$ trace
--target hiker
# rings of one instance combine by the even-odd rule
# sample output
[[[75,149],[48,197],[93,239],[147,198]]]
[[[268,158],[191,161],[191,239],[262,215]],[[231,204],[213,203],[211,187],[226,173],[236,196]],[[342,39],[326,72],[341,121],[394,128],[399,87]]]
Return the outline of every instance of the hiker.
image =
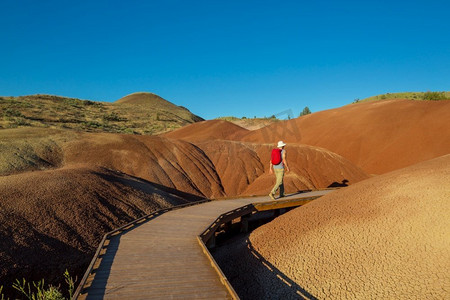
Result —
[[[276,149],[273,149],[271,155],[270,166],[269,173],[271,174],[275,171],[276,181],[275,185],[272,190],[269,194],[269,197],[273,200],[275,200],[274,196],[279,187],[280,190],[280,198],[284,197],[284,188],[283,179],[285,171],[289,172],[289,169],[286,158],[286,152],[284,148],[286,144],[282,141],[279,141]]]

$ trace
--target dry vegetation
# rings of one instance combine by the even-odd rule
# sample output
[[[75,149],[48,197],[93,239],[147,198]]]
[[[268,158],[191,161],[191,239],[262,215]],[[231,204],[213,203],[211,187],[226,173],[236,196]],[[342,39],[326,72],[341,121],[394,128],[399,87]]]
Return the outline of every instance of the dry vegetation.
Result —
[[[114,103],[99,102],[47,95],[38,95],[15,97],[0,97],[0,128],[9,128],[32,127],[69,129],[81,131],[135,134],[146,134],[151,135],[175,129],[202,120],[200,117],[194,115],[185,108],[173,104],[151,93],[136,93],[123,98]]]
[[[422,100],[426,100],[424,101],[430,100],[434,101],[443,100],[450,100],[450,92],[434,92],[428,91],[426,92],[412,92],[392,93],[388,93],[374,96],[360,100],[361,99],[355,99],[354,103],[382,100],[391,99],[399,99]]]

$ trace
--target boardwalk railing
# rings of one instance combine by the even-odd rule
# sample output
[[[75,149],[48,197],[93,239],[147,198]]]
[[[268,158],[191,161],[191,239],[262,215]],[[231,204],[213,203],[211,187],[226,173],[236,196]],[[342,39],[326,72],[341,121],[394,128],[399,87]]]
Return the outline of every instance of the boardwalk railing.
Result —
[[[208,227],[199,236],[203,243],[208,244],[210,239],[214,238],[215,233],[219,227],[238,218],[244,218],[242,221],[246,222],[246,218],[252,214],[256,212],[281,209],[301,206],[318,198],[322,196],[314,196],[310,197],[298,199],[286,200],[279,200],[268,202],[261,202],[257,203],[249,204],[228,212],[221,215]]]
[[[216,233],[221,226],[238,219],[245,232],[248,228],[248,220],[251,215],[257,212],[273,210],[277,211],[284,208],[291,208],[303,205],[322,196],[313,196],[309,197],[286,200],[280,200],[268,202],[263,202],[248,204],[220,215],[217,219],[213,222],[201,233],[197,236],[197,240],[206,256],[215,270],[221,282],[226,288],[232,299],[240,299],[236,293],[226,277],[208,250],[208,246],[214,246]],[[202,200],[204,201],[194,202],[159,210],[144,216],[114,230],[105,234],[97,249],[97,250],[77,289],[74,294],[72,299],[77,299],[83,291],[89,288],[86,284],[89,278],[99,266],[111,238],[130,230],[169,211],[183,208],[211,201],[212,200]]]
[[[234,220],[241,217],[242,226],[247,227],[246,223],[248,216],[257,212],[287,208],[298,207],[314,200],[321,196],[314,196],[306,198],[290,200],[280,200],[269,202],[263,202],[246,205],[221,215],[207,228],[201,234],[196,237],[198,241],[208,259],[220,278],[221,283],[225,286],[228,292],[233,299],[239,299],[239,297],[211,254],[208,249],[207,244],[215,245],[215,242],[211,243],[209,242],[215,239],[215,233],[221,226]]]
[[[72,299],[77,299],[85,287],[86,282],[90,275],[94,271],[94,267],[99,266],[101,260],[101,256],[108,245],[107,241],[113,236],[120,234],[126,231],[130,230],[139,225],[145,222],[155,218],[160,215],[172,210],[179,209],[212,201],[208,199],[206,200],[198,201],[172,207],[155,211],[144,216],[140,218],[134,220],[128,223],[105,234],[102,239],[99,245],[89,266],[79,284],[78,287],[73,296]]]

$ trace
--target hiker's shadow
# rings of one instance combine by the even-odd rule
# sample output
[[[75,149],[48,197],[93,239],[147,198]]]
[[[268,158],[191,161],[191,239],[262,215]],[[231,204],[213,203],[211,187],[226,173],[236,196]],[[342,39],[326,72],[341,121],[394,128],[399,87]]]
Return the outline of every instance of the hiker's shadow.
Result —
[[[337,182],[334,182],[329,185],[328,188],[333,188],[346,187],[348,186],[348,182],[350,182],[346,179],[343,179],[341,183]]]

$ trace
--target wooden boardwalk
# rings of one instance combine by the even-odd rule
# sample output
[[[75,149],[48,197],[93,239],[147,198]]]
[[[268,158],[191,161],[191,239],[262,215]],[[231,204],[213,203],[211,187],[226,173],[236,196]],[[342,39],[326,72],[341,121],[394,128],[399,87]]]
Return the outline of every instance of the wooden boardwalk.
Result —
[[[267,196],[265,197],[245,198],[213,201],[167,212],[134,227],[130,230],[113,236],[107,240],[99,259],[82,287],[81,292],[77,299],[226,299],[231,297],[230,293],[222,282],[220,277],[212,266],[211,261],[204,252],[197,238],[207,228],[222,214],[253,203],[272,202]],[[329,190],[309,192],[290,196],[282,199],[291,201],[297,199],[325,195]]]

